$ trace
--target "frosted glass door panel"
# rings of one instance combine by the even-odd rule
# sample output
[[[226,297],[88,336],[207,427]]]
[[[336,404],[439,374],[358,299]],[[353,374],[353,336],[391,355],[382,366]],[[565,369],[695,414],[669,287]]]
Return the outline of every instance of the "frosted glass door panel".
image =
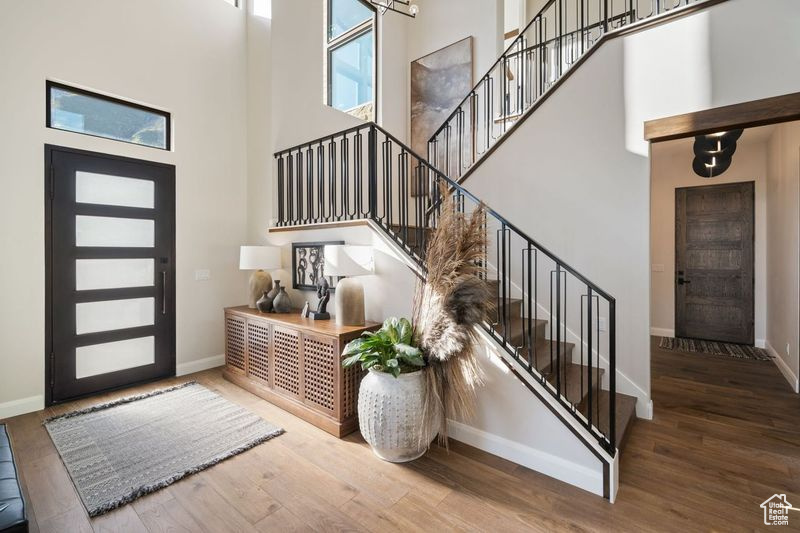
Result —
[[[122,247],[145,248],[154,246],[154,220],[76,215],[76,247]]]
[[[152,325],[154,324],[154,316],[155,298],[144,298],[117,300],[101,301],[76,304],[76,334],[82,334]]]
[[[77,347],[75,364],[77,379],[133,368],[155,363],[155,338],[151,336],[94,345]]]
[[[150,258],[142,259],[89,259],[76,261],[76,290],[112,289],[134,287],[146,287],[154,285],[154,278],[155,260]]]
[[[122,177],[80,171],[76,171],[76,202],[83,203],[144,208],[154,208],[154,181]]]

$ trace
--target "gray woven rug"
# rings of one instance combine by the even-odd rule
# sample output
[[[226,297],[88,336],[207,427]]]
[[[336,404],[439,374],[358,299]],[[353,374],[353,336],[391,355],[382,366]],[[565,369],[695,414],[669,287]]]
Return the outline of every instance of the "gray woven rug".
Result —
[[[171,484],[186,476],[200,471],[283,433],[283,429],[270,424],[251,412],[230,402],[195,382],[189,382],[178,386],[95,406],[48,419],[45,425],[90,516],[97,516]]]
[[[762,360],[767,361],[772,359],[767,350],[751,346],[719,342],[682,338],[661,337],[659,344],[659,348],[666,350],[693,353],[703,353],[712,355],[725,356],[741,359]]]

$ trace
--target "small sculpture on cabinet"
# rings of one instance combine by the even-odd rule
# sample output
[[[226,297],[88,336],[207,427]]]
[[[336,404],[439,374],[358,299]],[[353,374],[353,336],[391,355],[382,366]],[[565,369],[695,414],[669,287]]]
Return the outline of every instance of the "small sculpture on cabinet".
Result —
[[[310,318],[317,320],[325,320],[330,319],[330,315],[326,310],[330,297],[330,290],[329,283],[324,276],[317,281],[317,295],[319,299],[317,310],[309,314]]]

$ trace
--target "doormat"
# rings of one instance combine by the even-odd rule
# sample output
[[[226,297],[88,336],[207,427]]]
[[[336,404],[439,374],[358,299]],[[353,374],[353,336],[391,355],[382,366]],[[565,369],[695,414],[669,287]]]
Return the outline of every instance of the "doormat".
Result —
[[[83,409],[48,419],[45,426],[59,453],[90,517],[98,516],[216,464],[281,434],[285,431],[265,421],[255,414],[225,399],[194,381],[184,384]]]
[[[736,344],[683,338],[660,337],[659,348],[666,350],[691,353],[701,353],[720,356],[724,356],[741,359],[759,360],[768,361],[772,359],[767,350],[747,345]]]

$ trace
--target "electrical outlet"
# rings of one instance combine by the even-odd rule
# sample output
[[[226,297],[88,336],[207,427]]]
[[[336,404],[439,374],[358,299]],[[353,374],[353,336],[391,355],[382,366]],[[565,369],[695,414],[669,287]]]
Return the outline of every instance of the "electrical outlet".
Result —
[[[606,318],[602,317],[599,317],[599,330],[605,332],[607,329],[606,322]]]
[[[211,271],[207,269],[197,269],[199,270],[195,270],[195,281],[207,281],[211,279]]]
[[[787,343],[786,346],[786,355],[789,356],[790,354],[790,343]]]
[[[664,265],[662,264],[652,264],[652,272],[664,272]]]

